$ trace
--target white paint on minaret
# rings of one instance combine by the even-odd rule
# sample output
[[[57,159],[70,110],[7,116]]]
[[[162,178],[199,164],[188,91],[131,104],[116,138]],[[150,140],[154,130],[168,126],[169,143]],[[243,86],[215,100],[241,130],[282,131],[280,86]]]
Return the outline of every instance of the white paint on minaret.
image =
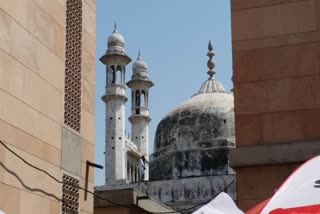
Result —
[[[106,127],[105,162],[105,166],[106,184],[114,184],[118,181],[126,179],[126,149],[125,138],[126,140],[125,131],[125,104],[127,100],[125,93],[125,70],[126,66],[131,60],[126,54],[124,48],[124,39],[115,27],[113,32],[108,39],[108,48],[105,55],[100,58],[101,62],[106,65],[107,78],[106,83],[106,90],[105,94],[102,98],[105,103],[106,109]]]
[[[133,72],[131,80],[127,84],[128,87],[131,88],[132,99],[131,101],[132,107],[131,116],[128,118],[132,125],[132,139],[137,146],[141,154],[145,156],[146,160],[148,160],[149,151],[148,146],[149,133],[148,132],[148,125],[151,120],[149,116],[148,102],[149,90],[153,85],[152,81],[149,80],[148,75],[148,68],[145,62],[143,62],[139,50],[139,55],[136,62],[132,65]],[[147,165],[145,172],[145,180],[148,180],[149,176],[149,168]]]

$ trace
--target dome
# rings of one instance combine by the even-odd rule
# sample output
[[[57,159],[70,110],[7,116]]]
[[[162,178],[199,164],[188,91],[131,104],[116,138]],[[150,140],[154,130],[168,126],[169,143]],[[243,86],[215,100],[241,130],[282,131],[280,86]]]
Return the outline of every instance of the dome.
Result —
[[[136,70],[136,72],[141,70],[146,71],[147,71],[148,68],[146,63],[144,62],[140,56],[139,56],[137,60],[138,61],[135,61],[132,67],[132,68],[135,73]]]
[[[115,46],[125,47],[124,46],[124,39],[120,33],[116,30],[114,30],[112,34],[108,37],[107,44],[108,42],[108,47]]]
[[[204,82],[197,93],[170,112],[162,119],[157,128],[156,133],[154,147],[154,153],[171,146],[175,150],[195,148],[202,147],[202,143],[208,144],[211,147],[229,147],[217,139],[225,139],[234,138],[234,105],[233,94],[225,91],[225,90],[221,83],[212,76],[217,72],[213,70],[215,66],[213,60],[214,53],[210,40],[208,47],[209,51],[207,55],[209,59],[207,64],[209,69],[208,73],[209,79]]]
[[[132,70],[133,70],[132,79],[143,79],[148,80],[148,68],[147,64],[143,61],[140,55],[140,50],[139,53],[137,60],[133,63]]]
[[[147,64],[143,61],[140,55],[140,51],[139,50],[139,55],[137,59],[138,60],[134,62],[132,66],[132,70],[133,72],[132,77],[143,77],[148,78],[148,68]]]
[[[229,173],[229,163],[228,159],[229,149],[235,147],[234,114],[234,101],[233,94],[225,91],[221,83],[212,76],[215,74],[214,65],[212,58],[214,55],[211,43],[209,42],[209,64],[208,62],[209,71],[207,72],[210,77],[201,86],[199,91],[194,95],[168,113],[160,122],[157,127],[154,142],[154,152],[150,157],[150,179],[155,180],[191,177],[194,176],[201,176],[224,175]]]
[[[140,55],[140,50],[139,53],[137,60],[133,63],[132,68],[133,72],[131,78],[131,79],[127,84],[127,86],[131,88],[134,87],[145,88],[143,87],[149,88],[153,86],[153,84],[150,80],[148,76],[148,68],[147,64],[143,61]]]
[[[233,94],[228,92],[220,92],[218,93],[198,93],[184,102],[166,115],[157,126],[154,143],[154,151],[150,158],[150,180],[156,180],[191,177],[196,176],[201,176],[224,175],[230,172],[228,157],[229,149],[235,147],[234,115]]]
[[[117,31],[116,24],[113,31],[113,33],[107,38],[108,47],[106,51],[106,54],[99,59],[105,64],[109,64],[112,59],[113,56],[120,56],[121,59],[127,64],[131,62],[131,61],[130,57],[126,54],[124,46],[124,39],[121,34]]]
[[[184,102],[169,113],[161,120],[157,127],[154,146],[154,152],[157,152],[169,147],[175,150],[195,148],[201,147],[201,143],[207,143],[214,147],[229,146],[221,141],[215,141],[218,139],[223,139],[234,138],[234,129],[233,125],[234,121],[234,113],[233,94],[225,92],[223,93],[199,93]]]

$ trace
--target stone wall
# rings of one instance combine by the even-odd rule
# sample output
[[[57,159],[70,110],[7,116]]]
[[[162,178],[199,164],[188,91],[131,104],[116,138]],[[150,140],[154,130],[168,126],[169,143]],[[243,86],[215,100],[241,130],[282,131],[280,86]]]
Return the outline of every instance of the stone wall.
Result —
[[[274,191],[295,168],[303,161],[313,156],[320,141],[320,130],[319,126],[320,110],[320,63],[319,59],[320,53],[320,0],[231,0],[232,32],[234,96],[235,102],[235,124],[237,147],[231,154],[231,166],[236,166],[238,185],[238,200],[240,208],[245,209],[272,195]]]
[[[48,172],[58,179],[62,181],[62,174],[66,173],[80,180],[80,185],[84,188],[85,164],[87,160],[94,161],[94,98],[95,74],[95,0],[82,0],[82,59],[81,98],[82,102],[81,111],[81,129],[79,133],[64,124],[65,55],[66,13],[66,0],[5,0],[0,2],[0,117],[0,139],[11,149],[30,163]],[[29,213],[54,214],[60,213],[62,185],[56,182],[43,173],[28,166],[7,150],[0,144],[0,209],[9,214]],[[93,213],[93,201],[91,196],[87,201],[83,201],[83,191],[80,191],[80,209],[83,214]],[[93,170],[91,169],[89,177],[89,189],[93,191]]]
[[[234,172],[230,171],[229,175],[213,176],[206,176],[178,179],[155,181],[150,181],[131,183],[124,184],[120,185],[95,187],[96,192],[97,191],[117,190],[122,189],[133,188],[138,190],[145,194],[149,197],[166,205],[172,208],[177,211],[188,208],[196,206],[195,209],[199,207],[209,201],[213,199],[216,195],[225,190],[235,201],[236,199],[236,177]],[[195,210],[191,209],[190,211]]]
[[[161,180],[174,179],[197,176],[216,175],[222,175],[228,173],[229,162],[228,158],[229,154],[229,148],[225,147],[226,148],[220,147],[222,148],[216,148],[185,150],[174,151],[166,153],[166,155],[162,155],[161,157],[154,159],[150,163],[150,171],[152,172],[150,175],[150,180]],[[233,143],[226,140],[224,144]],[[153,158],[155,154],[152,154],[151,158]]]

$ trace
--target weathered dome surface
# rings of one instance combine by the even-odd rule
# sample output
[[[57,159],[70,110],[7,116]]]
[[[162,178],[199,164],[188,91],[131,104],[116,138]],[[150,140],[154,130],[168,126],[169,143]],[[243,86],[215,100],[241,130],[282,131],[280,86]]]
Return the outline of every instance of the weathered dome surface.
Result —
[[[218,139],[234,138],[234,129],[233,125],[234,121],[234,113],[233,94],[225,92],[223,93],[199,93],[187,100],[165,116],[158,125],[155,138],[154,152],[157,152],[168,147],[172,146],[176,149],[180,149],[197,148],[202,147],[204,143],[213,144],[214,147],[227,146],[220,141],[215,141]]]
[[[138,58],[134,63],[132,67],[133,71],[136,72],[141,71],[139,70],[147,71],[148,67],[146,63],[144,62],[140,56]]]
[[[140,50],[139,53],[137,60],[133,63],[132,69],[133,71],[131,79],[127,84],[128,87],[136,87],[133,85],[139,85],[139,87],[144,88],[144,87],[149,88],[153,86],[153,84],[150,80],[148,76],[148,68],[147,64],[143,61],[140,55]]]
[[[146,63],[144,62],[140,56],[140,52],[139,55],[137,59],[134,63],[132,67],[133,72],[132,77],[132,79],[143,79],[148,80],[148,67]]]
[[[124,39],[121,34],[117,31],[116,30],[108,37],[107,44],[108,42],[108,47],[115,46],[125,47],[124,46]]]
[[[228,161],[229,148],[235,147],[234,132],[234,110],[233,97],[232,93],[224,92],[216,93],[199,93],[190,98],[176,108],[165,116],[158,125],[156,132],[154,146],[154,152],[150,157],[150,180],[156,180],[200,176],[222,175],[230,173]]]
[[[208,47],[209,51],[207,55],[209,58],[208,65],[209,71],[207,72],[209,79],[204,82],[197,93],[170,112],[162,119],[158,125],[156,132],[154,146],[154,152],[150,157],[150,179],[155,180],[184,178],[198,176],[229,175],[231,169],[229,166],[228,156],[230,148],[235,147],[234,130],[234,103],[233,94],[225,91],[221,83],[212,76],[215,74],[214,67],[214,63],[212,57],[215,55],[210,41]]]
[[[104,58],[107,56],[110,56],[115,55],[119,56],[119,55],[123,57],[128,64],[131,60],[127,55],[124,48],[125,43],[124,39],[120,33],[117,30],[115,24],[115,29],[114,29],[112,34],[109,36],[107,40],[108,46],[106,53],[102,58],[101,60],[105,63],[107,63]]]

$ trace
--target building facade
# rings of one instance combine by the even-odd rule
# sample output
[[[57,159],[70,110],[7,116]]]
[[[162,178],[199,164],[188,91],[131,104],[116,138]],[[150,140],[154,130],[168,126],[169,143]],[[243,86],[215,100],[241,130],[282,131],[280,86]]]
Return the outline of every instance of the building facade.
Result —
[[[237,172],[237,183],[238,205],[244,210],[271,196],[275,190],[296,167],[306,160],[318,154],[320,147],[320,128],[319,124],[320,112],[320,96],[319,92],[320,80],[320,63],[319,59],[320,53],[319,45],[320,37],[320,0],[296,0],[288,1],[270,0],[266,1],[246,0],[231,0],[232,34],[235,110],[235,124],[237,147],[231,154],[231,164]]]
[[[99,213],[110,210],[115,207],[120,210],[128,211],[128,208],[124,208],[116,204],[133,205],[132,212],[136,211],[133,207],[138,206],[138,202],[131,202],[123,201],[117,196],[129,192],[139,192],[139,197],[149,201],[147,212],[158,212],[169,207],[177,211],[186,210],[190,212],[198,208],[202,204],[206,203],[222,191],[227,192],[232,198],[236,200],[236,174],[229,165],[229,148],[235,148],[233,96],[232,92],[227,92],[219,81],[215,79],[213,55],[215,55],[210,41],[207,55],[209,59],[207,64],[209,69],[207,73],[209,77],[201,86],[199,90],[190,98],[167,114],[158,125],[155,138],[154,149],[149,161],[150,176],[142,180],[132,179],[132,168],[129,166],[138,161],[142,154],[148,156],[148,124],[150,120],[148,109],[149,88],[154,85],[148,78],[148,72],[146,64],[141,60],[140,53],[137,60],[133,65],[132,79],[126,84],[131,90],[132,115],[128,118],[132,125],[132,137],[128,139],[125,135],[124,124],[124,104],[127,99],[125,94],[124,75],[115,76],[117,71],[121,72],[125,71],[125,65],[131,61],[124,51],[124,38],[115,30],[108,39],[108,48],[105,55],[100,60],[106,65],[107,79],[106,94],[102,98],[106,103],[106,185],[95,188],[95,192],[101,197],[105,196],[120,200],[115,204],[95,198],[95,212]],[[151,206],[155,202],[160,206]],[[129,194],[130,201],[133,195]]]
[[[0,2],[0,104],[0,138],[1,142],[0,149],[0,209],[8,214],[33,213],[49,214],[66,213],[77,213],[88,214],[93,213],[93,196],[89,194],[85,197],[84,191],[76,187],[78,186],[93,191],[93,169],[89,168],[89,174],[87,174],[87,161],[93,162],[94,156],[94,98],[95,76],[95,0],[5,0]],[[84,182],[87,176],[88,183]],[[23,160],[31,164],[26,164]]]

